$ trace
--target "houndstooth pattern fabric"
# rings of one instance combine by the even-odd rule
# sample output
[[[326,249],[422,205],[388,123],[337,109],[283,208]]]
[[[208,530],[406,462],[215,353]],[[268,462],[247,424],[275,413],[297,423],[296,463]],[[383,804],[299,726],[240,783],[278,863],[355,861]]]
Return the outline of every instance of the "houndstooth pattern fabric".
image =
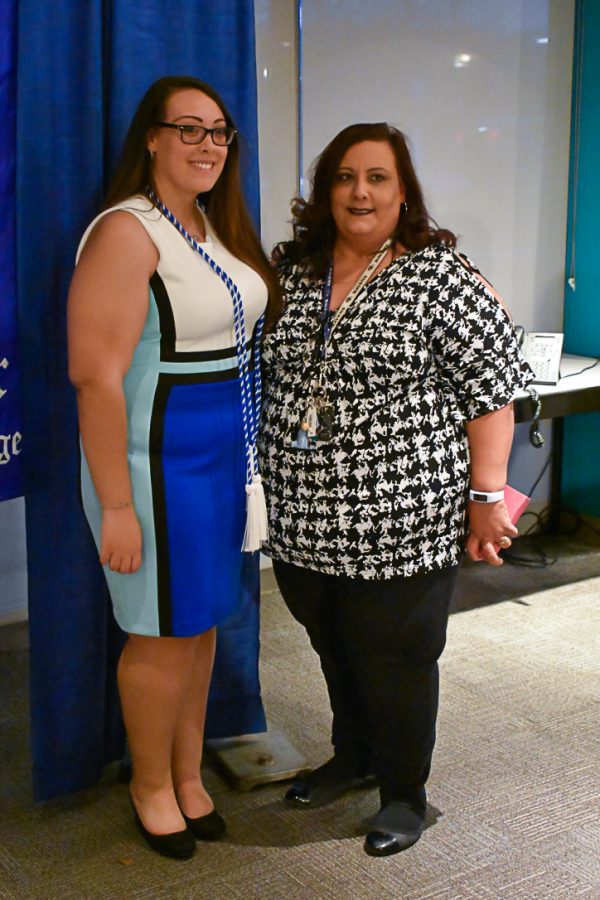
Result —
[[[469,476],[469,454],[464,422],[506,405],[533,377],[519,350],[512,323],[502,307],[482,283],[471,263],[452,249],[438,244],[398,257],[366,286],[332,336],[325,365],[325,380],[335,412],[334,440],[309,451],[291,446],[307,404],[314,345],[322,313],[321,284],[310,280],[300,266],[283,267],[281,274],[286,308],[275,329],[266,336],[264,351],[265,392],[260,466],[267,494],[270,536],[266,552],[275,558],[330,574],[371,579],[413,575],[458,563],[465,537],[465,515]]]

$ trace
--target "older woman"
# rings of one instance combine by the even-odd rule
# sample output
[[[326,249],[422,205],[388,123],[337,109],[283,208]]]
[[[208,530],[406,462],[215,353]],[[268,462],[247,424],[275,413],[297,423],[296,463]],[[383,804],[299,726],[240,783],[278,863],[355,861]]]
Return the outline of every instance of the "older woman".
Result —
[[[518,350],[511,321],[489,284],[455,247],[456,237],[430,220],[403,134],[386,124],[364,124],[347,127],[325,148],[316,165],[311,198],[294,202],[294,239],[275,248],[285,299],[284,313],[265,344],[266,390],[262,444],[270,524],[269,550],[280,589],[292,614],[304,625],[322,665],[333,712],[333,758],[291,786],[286,802],[303,808],[321,805],[354,788],[378,782],[382,806],[365,840],[366,853],[381,856],[399,852],[418,840],[424,827],[427,782],[433,753],[438,703],[438,660],[445,643],[448,612],[465,540],[469,558],[499,565],[498,546],[508,547],[516,532],[502,497],[513,430],[512,397],[532,377]]]
[[[280,290],[246,213],[240,187],[236,128],[219,95],[208,85],[191,77],[165,77],[150,86],[133,118],[105,209],[85,233],[69,297],[70,376],[77,390],[83,452],[82,484],[85,509],[104,565],[117,622],[129,634],[119,664],[119,688],[133,765],[131,796],[137,823],[151,848],[164,855],[185,859],[195,852],[195,839],[220,837],[226,827],[203,786],[200,773],[204,721],[215,646],[215,625],[233,612],[239,602],[247,490],[257,493],[253,361],[258,352],[257,330],[268,300],[271,314]],[[250,539],[244,547],[255,550],[259,541]]]

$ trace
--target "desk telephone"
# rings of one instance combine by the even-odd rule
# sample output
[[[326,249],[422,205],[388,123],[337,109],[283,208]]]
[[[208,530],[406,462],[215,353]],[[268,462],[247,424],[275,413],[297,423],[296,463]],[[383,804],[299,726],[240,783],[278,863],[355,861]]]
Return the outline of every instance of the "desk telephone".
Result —
[[[563,333],[549,333],[525,332],[522,326],[515,326],[524,357],[532,368],[535,376],[533,383],[551,385],[558,383],[560,376],[560,367],[563,339]]]

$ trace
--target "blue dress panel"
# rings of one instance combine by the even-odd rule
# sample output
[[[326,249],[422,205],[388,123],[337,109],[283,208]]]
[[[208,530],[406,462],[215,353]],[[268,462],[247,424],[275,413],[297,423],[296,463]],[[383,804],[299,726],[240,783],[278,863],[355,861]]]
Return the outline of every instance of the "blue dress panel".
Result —
[[[128,456],[134,504],[142,531],[142,564],[138,573],[122,575],[104,567],[117,623],[126,632],[152,636],[191,636],[205,631],[235,612],[241,595],[242,544],[245,525],[245,455],[231,295],[220,279],[146,197],[136,196],[101,214],[125,209],[140,221],[159,252],[159,264],[149,283],[149,301],[145,326],[124,382],[128,428]],[[237,283],[244,301],[247,350],[251,355],[253,329],[267,302],[267,288],[258,274],[231,254],[220,241],[205,217],[207,240],[201,246]],[[84,454],[82,454],[82,494],[85,511],[98,547],[100,542],[101,510]],[[80,251],[100,216],[88,228],[81,242]]]

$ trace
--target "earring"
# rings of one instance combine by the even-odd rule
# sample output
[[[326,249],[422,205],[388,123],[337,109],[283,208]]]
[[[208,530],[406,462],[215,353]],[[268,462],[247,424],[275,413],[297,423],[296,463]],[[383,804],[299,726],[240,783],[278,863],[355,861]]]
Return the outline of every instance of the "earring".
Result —
[[[153,161],[155,156],[155,151],[149,148],[148,149],[148,153],[151,161]]]
[[[400,206],[400,210],[401,216],[406,216],[408,212],[408,205],[406,202],[402,202]]]

